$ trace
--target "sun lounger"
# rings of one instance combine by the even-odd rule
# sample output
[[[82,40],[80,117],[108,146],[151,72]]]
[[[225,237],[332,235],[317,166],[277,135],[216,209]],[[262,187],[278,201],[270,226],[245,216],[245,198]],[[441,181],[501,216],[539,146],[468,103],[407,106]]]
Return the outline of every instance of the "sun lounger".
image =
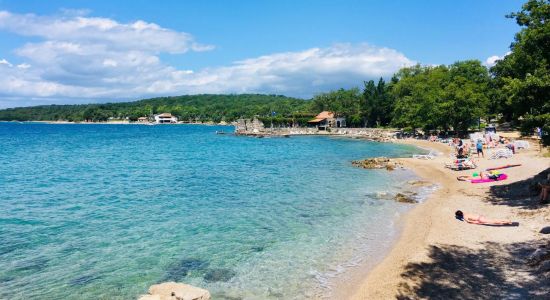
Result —
[[[514,142],[514,145],[516,149],[529,149],[530,145],[528,141],[520,140]]]
[[[513,156],[513,151],[509,149],[505,148],[499,148],[492,152],[490,156],[490,159],[509,158]]]
[[[445,164],[445,168],[446,167],[452,170],[465,170],[476,169],[477,167],[476,163],[473,160],[469,159],[459,159],[449,163]]]

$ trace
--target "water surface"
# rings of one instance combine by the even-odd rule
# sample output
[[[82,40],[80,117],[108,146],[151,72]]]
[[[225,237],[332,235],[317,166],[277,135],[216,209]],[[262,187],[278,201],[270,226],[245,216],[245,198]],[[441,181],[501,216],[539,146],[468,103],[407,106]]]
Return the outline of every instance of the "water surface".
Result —
[[[373,197],[376,192],[394,193],[413,175],[403,171],[390,172],[352,168],[350,160],[373,156],[407,156],[418,151],[414,147],[329,137],[251,138],[213,134],[217,130],[231,131],[228,127],[182,125],[174,126],[104,125],[64,125],[0,123],[0,294],[0,299],[134,299],[152,284],[164,281],[181,281],[209,289],[216,299],[297,299],[310,298],[330,290],[330,277],[341,274],[371,253],[386,250],[396,232],[392,220],[409,206]]]

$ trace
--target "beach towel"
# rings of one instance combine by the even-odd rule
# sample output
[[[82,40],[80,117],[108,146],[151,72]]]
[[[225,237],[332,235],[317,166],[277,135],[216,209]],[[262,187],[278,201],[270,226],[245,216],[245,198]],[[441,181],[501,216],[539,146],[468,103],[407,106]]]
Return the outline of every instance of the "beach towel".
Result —
[[[473,179],[469,181],[472,183],[484,183],[498,181],[506,180],[507,178],[507,174],[500,174],[494,178],[477,179]]]

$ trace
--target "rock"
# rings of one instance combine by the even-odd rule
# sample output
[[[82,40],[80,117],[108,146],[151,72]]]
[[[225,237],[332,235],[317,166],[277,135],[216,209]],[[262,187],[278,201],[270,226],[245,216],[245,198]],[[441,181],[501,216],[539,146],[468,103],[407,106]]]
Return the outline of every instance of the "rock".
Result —
[[[206,290],[182,283],[170,282],[167,282],[159,284],[153,285],[149,288],[148,294],[140,296],[139,300],[208,300],[211,298],[210,293]]]
[[[402,203],[418,203],[418,201],[417,201],[410,196],[402,193],[397,193],[394,198],[395,201]]]
[[[352,165],[358,167],[366,169],[381,169],[385,168],[390,171],[395,169],[398,168],[402,168],[402,165],[400,163],[393,161],[388,158],[384,157],[379,157],[375,158],[368,158],[368,159],[352,161]]]
[[[544,261],[544,262],[540,264],[538,271],[541,272],[546,272],[550,271],[550,260],[548,260]]]
[[[527,260],[529,265],[533,266],[538,264],[542,261],[545,260],[550,259],[550,250],[546,248],[539,248],[529,256]]]
[[[539,232],[539,233],[546,234],[550,234],[550,226],[545,226],[547,227],[543,227]]]
[[[421,180],[411,180],[407,182],[409,185],[417,187],[420,187],[429,186],[433,184],[427,181]]]
[[[236,275],[236,274],[233,270],[222,268],[218,268],[220,269],[211,269],[207,271],[203,278],[208,282],[226,282]]]

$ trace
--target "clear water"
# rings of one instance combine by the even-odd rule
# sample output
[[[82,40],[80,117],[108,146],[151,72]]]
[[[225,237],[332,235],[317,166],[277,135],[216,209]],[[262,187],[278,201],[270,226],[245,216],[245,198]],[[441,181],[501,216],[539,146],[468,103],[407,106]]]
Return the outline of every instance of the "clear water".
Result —
[[[63,125],[0,123],[0,299],[134,299],[152,284],[168,280],[181,281],[209,289],[216,299],[300,299],[323,296],[330,290],[330,278],[342,274],[372,253],[386,250],[395,230],[392,221],[409,206],[371,197],[374,192],[396,192],[412,175],[403,171],[390,172],[358,169],[351,166],[350,160],[373,156],[407,156],[419,150],[408,146],[323,137],[303,137],[259,139],[214,134],[216,130],[231,131],[230,127],[197,126]]]

